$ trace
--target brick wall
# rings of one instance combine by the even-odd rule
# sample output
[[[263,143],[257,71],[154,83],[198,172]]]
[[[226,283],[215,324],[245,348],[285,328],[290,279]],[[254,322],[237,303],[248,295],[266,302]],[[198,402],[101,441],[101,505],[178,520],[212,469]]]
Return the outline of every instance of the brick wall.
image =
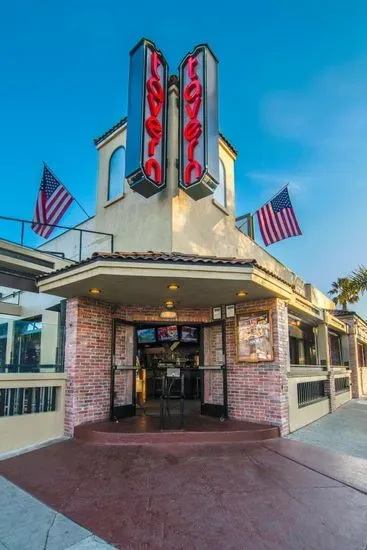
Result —
[[[234,318],[226,320],[226,328],[228,379],[228,394],[229,416],[236,419],[273,424],[279,426],[282,435],[286,435],[289,431],[288,414],[288,382],[287,373],[289,366],[288,310],[285,302],[277,299],[271,299],[263,301],[250,302],[236,306],[236,314],[256,312],[271,308],[274,358],[273,362],[255,363],[241,363],[237,361],[236,336],[236,322]]]
[[[133,357],[133,327],[131,326],[120,324],[116,324],[115,347],[115,362],[116,366],[132,366],[134,362]],[[132,404],[132,395],[133,371],[116,370],[115,374],[114,393],[115,397],[114,402],[116,406]]]
[[[124,320],[144,322],[160,321],[161,308],[150,308],[142,306],[120,306],[116,309],[109,304],[87,298],[71,298],[67,304],[65,368],[68,377],[66,395],[66,434],[72,434],[75,426],[85,422],[109,419],[111,380],[111,357],[112,321],[113,317]],[[226,319],[226,358],[228,369],[228,400],[230,417],[244,420],[274,424],[279,426],[282,434],[288,433],[288,393],[287,370],[289,366],[288,317],[286,304],[283,300],[272,299],[264,301],[252,302],[236,306],[236,313],[255,312],[271,307],[272,313],[274,360],[270,363],[237,363],[236,350],[235,319]],[[132,364],[132,327],[119,326],[117,330],[115,351],[117,364]],[[221,342],[221,327],[214,326],[205,331],[206,364],[220,364]],[[206,376],[206,396],[207,402],[222,404],[223,400],[222,376],[219,371]],[[178,322],[207,322],[211,320],[211,308],[204,309],[178,309]],[[125,373],[116,379],[116,394],[119,404],[126,404],[130,398],[130,382]]]
[[[204,329],[204,366],[220,366],[224,364],[223,350],[222,325],[213,325]],[[205,403],[210,404],[223,405],[223,375],[222,371],[215,370],[211,371],[204,371],[204,399]]]
[[[124,320],[145,322],[160,321],[161,308],[157,307],[133,306],[121,306],[117,308],[110,304],[89,298],[72,298],[67,301],[65,364],[65,371],[68,376],[66,392],[66,406],[65,433],[72,436],[75,426],[89,421],[108,420],[110,412],[111,370],[112,318],[118,318]],[[133,327],[118,325],[116,335],[115,361],[117,365],[133,365],[133,348],[132,341]],[[131,402],[131,388],[132,372],[116,373],[115,385],[117,404],[126,404]],[[184,309],[178,310],[178,321],[189,322],[206,322],[210,320],[211,310],[207,309]]]
[[[349,366],[351,370],[351,378],[352,394],[352,398],[358,398],[362,393],[361,380],[361,370],[359,365],[358,356],[357,333],[357,327],[355,319],[351,318],[346,318],[342,320],[349,326],[348,344],[349,352]],[[331,407],[332,412],[335,410]]]
[[[67,301],[66,326],[65,369],[68,376],[66,390],[66,408],[65,429],[67,434],[72,435],[74,426],[86,422],[107,419],[109,415],[110,398],[111,340],[112,335],[111,326],[111,305],[88,298],[72,298]]]

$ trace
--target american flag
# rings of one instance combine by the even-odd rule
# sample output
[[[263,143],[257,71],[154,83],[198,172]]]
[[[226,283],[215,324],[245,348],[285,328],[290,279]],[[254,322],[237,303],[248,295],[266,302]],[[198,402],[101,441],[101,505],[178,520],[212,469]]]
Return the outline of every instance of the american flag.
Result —
[[[257,211],[258,220],[261,234],[265,245],[267,246],[281,240],[302,234],[294,211],[290,199],[287,187],[285,187],[270,201]]]
[[[54,228],[43,224],[46,223],[56,225],[62,217],[66,210],[70,206],[74,199],[67,189],[61,184],[51,172],[45,164],[44,169],[36,205],[32,226],[34,232],[46,239],[50,236]]]

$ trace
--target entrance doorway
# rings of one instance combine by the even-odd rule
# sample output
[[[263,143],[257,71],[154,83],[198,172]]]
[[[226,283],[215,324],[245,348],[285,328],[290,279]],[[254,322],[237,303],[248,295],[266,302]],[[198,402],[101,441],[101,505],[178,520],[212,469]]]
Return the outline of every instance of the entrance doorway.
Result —
[[[200,414],[201,394],[201,373],[199,369],[201,353],[201,326],[194,324],[177,324],[171,325],[149,324],[137,324],[136,328],[137,348],[137,357],[139,368],[138,383],[143,395],[144,407],[137,410],[137,414],[160,415],[160,401],[167,369],[171,368],[180,369],[184,376],[185,414]],[[169,385],[170,394],[174,397],[180,393],[180,379],[173,379]],[[172,400],[170,407],[170,414],[178,415],[180,411],[178,400]]]
[[[180,414],[180,399],[173,399],[184,392],[184,415],[204,415],[227,418],[227,387],[226,380],[224,323],[222,320],[211,323],[189,323],[129,322],[116,319],[113,323],[111,408],[111,419],[114,420],[130,416],[159,416],[161,411],[161,400],[162,392],[166,395],[167,385],[164,381],[168,373],[174,369],[182,375],[183,381],[181,386],[181,378],[169,381],[168,388],[173,400],[169,402],[169,415],[174,416]]]

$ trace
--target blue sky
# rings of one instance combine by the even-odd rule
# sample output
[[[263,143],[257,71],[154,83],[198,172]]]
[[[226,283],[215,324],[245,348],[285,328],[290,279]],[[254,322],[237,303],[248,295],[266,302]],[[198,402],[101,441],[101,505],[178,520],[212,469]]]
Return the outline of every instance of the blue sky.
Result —
[[[183,55],[198,43],[208,42],[219,59],[220,129],[239,151],[236,167],[237,215],[256,210],[285,183],[290,182],[290,192],[304,235],[269,247],[270,252],[323,291],[328,291],[331,282],[361,264],[367,264],[365,239],[367,226],[366,205],[367,151],[367,4],[362,1],[271,0],[254,2],[233,0],[228,3],[203,0],[192,4],[171,2],[71,0],[17,0],[3,4],[0,22],[1,72],[0,101],[0,134],[2,202],[0,215],[28,218],[32,217],[44,159],[90,212],[94,213],[97,157],[92,141],[126,114],[129,50],[143,36],[150,38],[163,50],[174,74]],[[67,225],[82,220],[83,214],[75,207],[64,220]],[[367,298],[355,308],[363,315],[367,315]],[[9,230],[9,224],[0,223],[0,235]]]

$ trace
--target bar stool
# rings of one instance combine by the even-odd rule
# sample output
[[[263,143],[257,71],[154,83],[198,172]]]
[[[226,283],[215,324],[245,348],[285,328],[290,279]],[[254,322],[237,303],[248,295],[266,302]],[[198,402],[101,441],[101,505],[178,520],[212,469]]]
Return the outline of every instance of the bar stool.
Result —
[[[176,399],[180,399],[180,428],[183,429],[184,427],[184,374],[182,370],[178,368],[167,368],[167,371],[163,378],[162,393],[160,403],[160,407],[161,429],[164,429],[165,425],[165,416],[171,417],[169,407],[169,400]],[[176,381],[180,381],[180,394],[174,394],[174,384]]]

